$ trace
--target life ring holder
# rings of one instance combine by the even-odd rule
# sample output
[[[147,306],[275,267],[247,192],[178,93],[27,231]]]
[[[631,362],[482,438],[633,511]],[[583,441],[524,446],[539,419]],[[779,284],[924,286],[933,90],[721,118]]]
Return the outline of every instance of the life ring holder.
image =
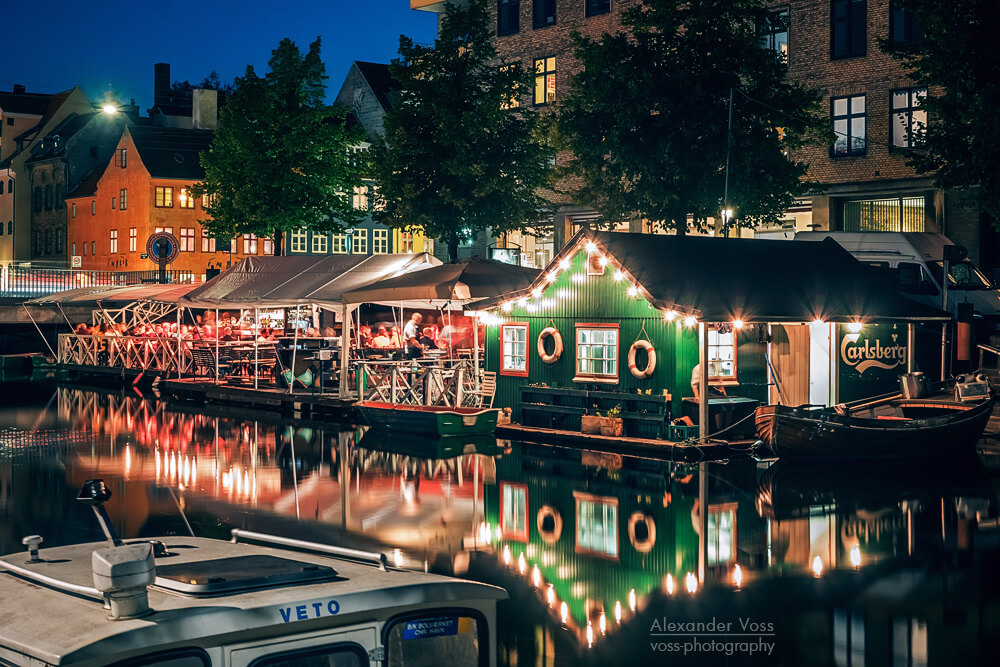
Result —
[[[631,374],[638,379],[646,379],[651,377],[655,370],[656,364],[656,353],[652,342],[648,340],[648,334],[646,339],[640,338],[645,332],[643,321],[642,327],[636,339],[631,346],[628,355],[628,367]],[[647,354],[647,363],[644,369],[639,369],[636,364],[636,356],[639,349],[645,350]]]
[[[640,511],[636,511],[630,516],[628,524],[628,533],[630,542],[637,552],[642,553],[647,553],[651,551],[656,541],[656,526],[653,517]],[[646,539],[642,540],[637,537],[636,532],[640,523],[644,524],[646,532]]]
[[[555,544],[559,539],[561,535],[563,524],[561,516],[558,510],[549,505],[543,505],[539,510],[536,516],[536,523],[539,534],[543,542],[550,545]],[[546,519],[552,519],[552,526],[551,530],[545,528]]]
[[[542,361],[547,364],[553,364],[557,362],[561,356],[563,351],[563,341],[560,333],[555,326],[550,325],[543,329],[539,334],[537,340],[537,352]],[[551,336],[553,341],[553,351],[550,355],[545,352],[545,338]]]

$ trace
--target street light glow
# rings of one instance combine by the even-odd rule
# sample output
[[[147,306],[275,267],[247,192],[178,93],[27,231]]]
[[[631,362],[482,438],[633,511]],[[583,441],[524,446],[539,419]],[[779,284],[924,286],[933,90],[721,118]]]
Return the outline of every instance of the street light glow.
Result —
[[[102,112],[109,115],[113,115],[117,113],[117,107],[113,104],[107,103],[102,106]]]

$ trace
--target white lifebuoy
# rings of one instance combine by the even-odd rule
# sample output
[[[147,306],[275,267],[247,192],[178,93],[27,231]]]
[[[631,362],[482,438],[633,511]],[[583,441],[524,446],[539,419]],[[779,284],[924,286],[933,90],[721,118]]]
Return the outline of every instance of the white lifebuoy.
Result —
[[[549,505],[543,505],[538,511],[536,519],[536,523],[539,534],[544,543],[551,545],[554,544],[560,539],[563,524],[560,513],[556,509]]]
[[[561,335],[555,327],[547,327],[541,331],[537,339],[537,349],[539,356],[544,363],[551,364],[559,360],[563,351],[563,344]],[[544,341],[547,336],[551,336],[553,341],[553,352],[550,354],[546,354]]]
[[[628,525],[628,531],[630,542],[635,549],[641,553],[647,553],[652,550],[656,540],[656,528],[655,523],[652,517],[642,512],[638,511],[633,513],[630,517]]]
[[[649,378],[653,374],[656,364],[656,354],[653,345],[647,340],[636,340],[629,349],[628,360],[628,366],[631,373],[634,377],[641,379]],[[636,354],[638,349],[643,349],[647,351],[648,360],[645,368],[640,370],[636,364]]]

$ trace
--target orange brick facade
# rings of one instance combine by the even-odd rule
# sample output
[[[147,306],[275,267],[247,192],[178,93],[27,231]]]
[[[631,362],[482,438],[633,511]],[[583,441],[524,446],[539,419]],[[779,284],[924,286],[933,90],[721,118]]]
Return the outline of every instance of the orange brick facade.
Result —
[[[237,239],[231,255],[229,244],[219,241],[214,252],[203,252],[203,230],[197,219],[206,217],[201,199],[195,199],[193,208],[181,208],[181,193],[194,183],[177,179],[151,178],[128,131],[126,131],[117,145],[114,155],[98,181],[95,194],[66,198],[67,236],[67,251],[71,262],[74,255],[80,257],[80,268],[87,270],[110,270],[133,271],[157,269],[155,261],[143,258],[149,236],[160,228],[170,231],[181,240],[182,250],[168,269],[193,273],[197,277],[203,275],[207,268],[224,268],[245,256],[243,239]],[[172,206],[157,206],[157,187],[165,188],[160,195],[161,205],[170,202]],[[264,254],[264,241],[257,241],[255,254]],[[125,167],[121,166],[122,149],[125,151]],[[123,190],[125,194],[125,208],[121,208]]]

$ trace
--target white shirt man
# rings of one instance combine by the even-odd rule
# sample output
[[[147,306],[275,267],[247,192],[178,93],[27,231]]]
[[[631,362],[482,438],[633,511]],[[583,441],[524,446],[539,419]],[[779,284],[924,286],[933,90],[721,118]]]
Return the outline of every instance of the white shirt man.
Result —
[[[404,327],[403,334],[405,349],[405,354],[407,358],[416,358],[422,356],[423,346],[419,343],[420,331],[420,325],[423,316],[419,313],[414,313],[411,318]]]

